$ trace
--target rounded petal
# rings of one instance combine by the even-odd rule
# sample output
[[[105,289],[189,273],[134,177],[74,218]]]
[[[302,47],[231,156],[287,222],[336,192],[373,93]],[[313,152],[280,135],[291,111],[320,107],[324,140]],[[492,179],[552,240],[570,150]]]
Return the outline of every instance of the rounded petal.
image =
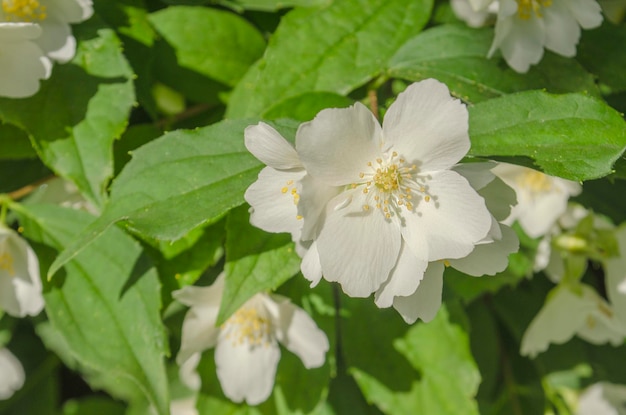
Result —
[[[468,0],[451,0],[450,3],[453,11],[458,18],[466,22],[468,26],[476,28],[484,26],[494,17],[494,14],[489,12],[487,9],[474,9]]]
[[[399,255],[401,238],[397,225],[392,222],[388,222],[380,212],[376,211],[364,212],[351,212],[346,208],[330,213],[317,240],[317,247],[324,277],[326,280],[340,283],[345,293],[354,297],[366,297],[378,289],[387,278]],[[353,192],[355,199],[364,195],[358,190]],[[361,200],[354,200],[352,203],[362,206]]]
[[[519,248],[519,241],[515,232],[507,226],[501,225],[502,238],[491,243],[478,245],[475,248],[469,255],[463,258],[449,260],[450,266],[466,274],[474,276],[490,275],[494,275],[505,270],[509,263],[508,258],[510,254],[516,252]]]
[[[405,243],[402,243],[398,261],[391,272],[389,277],[375,293],[375,303],[378,307],[383,308],[391,307],[396,296],[408,296],[415,292],[423,277],[429,262],[418,259],[407,247]]]
[[[299,184],[300,200],[298,207],[298,211],[304,220],[301,237],[304,240],[310,240],[315,238],[322,226],[326,216],[326,210],[329,209],[329,202],[343,191],[343,187],[331,186],[306,174]]]
[[[271,167],[266,167],[259,173],[257,181],[248,187],[244,195],[245,200],[252,206],[250,218],[250,223],[255,226],[268,232],[282,233],[287,232],[292,234],[299,233],[303,225],[303,221],[298,218],[298,204],[299,196],[297,190],[297,182],[305,175],[304,171],[293,172],[276,170]]]
[[[368,168],[367,163],[376,159],[381,153],[382,134],[380,125],[371,112],[363,104],[357,103],[348,108],[338,109],[326,109],[320,112],[312,121],[301,124],[296,135],[296,148],[301,160],[309,174],[329,185],[340,186],[359,181],[359,173],[364,171]]]
[[[456,164],[452,169],[452,170],[462,175],[475,190],[478,191],[484,188],[496,178],[495,174],[490,170],[498,164],[496,162],[489,161],[485,162],[465,163]]]
[[[196,407],[196,396],[191,396],[186,398],[172,400],[170,404],[170,411],[171,415],[200,415]]]
[[[217,375],[224,393],[231,400],[238,403],[244,401],[250,405],[256,405],[265,401],[271,394],[274,384],[277,366],[280,359],[280,349],[275,339],[271,339],[271,343],[253,346],[246,342],[236,343],[228,339],[220,337],[215,352],[215,359]]]
[[[245,144],[247,149],[258,159],[267,165],[278,170],[303,169],[300,161],[297,153],[291,144],[286,140],[272,127],[267,124],[260,122],[259,124],[247,127],[244,132]]]
[[[427,172],[450,168],[468,153],[470,146],[468,131],[468,113],[464,104],[459,100],[452,97],[446,85],[433,79],[426,80],[412,84],[402,93],[390,107],[385,116],[383,124],[383,132],[386,145],[391,145],[395,151],[407,160],[409,164],[416,164],[421,172]]]
[[[39,90],[40,80],[49,78],[51,71],[51,65],[49,60],[45,57],[43,52],[34,42],[41,32],[40,28],[36,25],[25,23],[17,23],[0,25],[0,95],[11,98],[22,98],[32,96]]]
[[[53,18],[48,18],[40,23],[42,30],[42,36],[35,41],[39,46],[50,59],[61,63],[65,63],[69,61],[74,57],[76,50],[76,41],[72,34],[71,28],[68,24],[61,20],[57,20]]]
[[[36,315],[43,309],[44,304],[38,259],[32,249],[24,239],[11,229],[0,226],[0,307],[12,316],[23,317],[27,315]]]
[[[319,329],[315,322],[305,311],[291,303],[288,298],[276,295],[271,295],[265,302],[274,302],[267,307],[272,316],[272,324],[274,328],[276,337],[287,349],[299,357],[307,369],[319,367],[324,364],[326,352],[329,350],[329,342],[325,333]]]
[[[596,0],[567,0],[566,4],[582,28],[587,29],[591,29],[601,25],[603,19],[601,7]]]
[[[0,348],[0,400],[8,399],[18,390],[23,386],[25,379],[25,374],[22,366],[19,360],[6,348]]]
[[[200,390],[201,384],[201,379],[196,369],[201,359],[202,353],[198,352],[192,354],[188,359],[183,362],[179,362],[180,366],[179,371],[179,378],[186,386],[195,391]]]
[[[550,50],[565,57],[574,57],[576,54],[576,46],[579,40],[581,32],[580,26],[576,20],[569,12],[566,5],[558,1],[554,1],[552,5],[545,9],[543,17],[545,22],[546,39],[545,40],[545,47]]]
[[[317,248],[317,243],[313,242],[310,246],[306,253],[303,257],[301,264],[301,271],[304,277],[311,282],[311,287],[317,286],[322,277],[322,269]]]
[[[92,0],[46,0],[48,14],[58,18],[67,23],[79,23],[91,17],[93,13],[93,4]]]
[[[478,195],[465,179],[454,171],[442,171],[432,175],[427,183],[428,191],[432,198],[429,202],[421,200],[416,208],[416,213],[405,215],[406,224],[401,229],[403,238],[416,256],[422,260],[433,261],[443,259],[460,258],[466,256],[474,249],[474,245],[486,236],[491,227],[492,217],[485,205],[484,199]]]
[[[393,306],[400,314],[406,323],[411,324],[415,322],[418,318],[426,322],[431,321],[436,315],[441,305],[442,297],[444,264],[438,261],[430,263],[424,274],[424,277],[415,292],[409,296],[401,297],[394,297]]]

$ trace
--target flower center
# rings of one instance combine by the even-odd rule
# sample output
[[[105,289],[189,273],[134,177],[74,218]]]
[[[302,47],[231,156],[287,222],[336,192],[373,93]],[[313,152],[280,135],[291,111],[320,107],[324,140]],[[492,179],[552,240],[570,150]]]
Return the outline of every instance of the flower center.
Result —
[[[405,160],[397,154],[394,150],[391,154],[386,154],[372,162],[367,162],[368,170],[359,173],[359,177],[365,181],[352,184],[353,189],[363,184],[363,193],[367,195],[366,202],[363,206],[363,211],[369,211],[372,206],[381,211],[388,220],[393,216],[400,214],[403,206],[409,212],[414,211],[414,205],[418,193],[425,202],[432,200],[425,182],[431,177],[418,175],[417,165],[408,165]]]
[[[528,170],[518,177],[518,183],[520,187],[524,188],[529,189],[535,192],[547,192],[552,191],[554,187],[550,177],[543,173],[538,171],[532,170]]]
[[[47,16],[46,11],[46,6],[41,5],[38,0],[1,0],[2,6],[2,11],[4,12],[6,20],[10,22],[29,22],[45,20]]]
[[[260,314],[257,308],[243,306],[222,325],[222,329],[229,329],[225,338],[231,339],[233,345],[240,345],[246,343],[252,346],[262,345],[269,346],[270,322],[266,317]]]
[[[15,276],[15,273],[13,265],[13,258],[7,253],[3,253],[1,254],[0,255],[0,270],[4,270],[8,272],[11,276]]]
[[[542,8],[546,8],[552,5],[552,0],[517,0],[518,6],[518,16],[522,19],[526,20],[531,18],[533,14],[540,19],[542,16]]]
[[[300,198],[300,196],[294,183],[294,180],[289,180],[284,184],[286,185],[281,188],[281,194],[286,195],[290,195],[293,197],[293,201],[294,205],[298,205]],[[303,219],[301,215],[298,215],[295,217],[299,220]]]

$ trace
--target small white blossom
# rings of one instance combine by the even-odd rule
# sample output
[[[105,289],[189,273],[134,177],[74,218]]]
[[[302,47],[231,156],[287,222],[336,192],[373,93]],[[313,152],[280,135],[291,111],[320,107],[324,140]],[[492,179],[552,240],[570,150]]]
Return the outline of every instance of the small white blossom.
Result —
[[[32,249],[24,239],[11,229],[0,225],[0,308],[12,316],[21,317],[28,315],[37,315],[42,309],[44,305],[38,260]]]
[[[468,0],[451,0],[451,6],[453,11],[458,18],[466,22],[468,26],[476,28],[484,26],[494,21],[498,11],[498,2],[493,2],[478,10],[474,10],[474,9]]]
[[[527,236],[535,238],[542,236],[549,232],[560,216],[564,214],[567,208],[569,198],[579,194],[582,189],[579,183],[548,175],[541,172],[525,167],[500,162],[492,171],[517,193],[517,205],[513,207],[511,214],[503,223],[510,224],[517,220]]]
[[[258,293],[250,299],[221,326],[215,327],[224,287],[224,274],[221,274],[212,286],[206,287],[189,286],[175,292],[174,297],[182,303],[191,307],[184,320],[181,347],[176,361],[181,365],[181,377],[190,387],[199,388],[199,378],[192,372],[204,350],[215,347],[215,359],[217,370],[217,375],[225,395],[236,403],[244,401],[253,406],[266,400],[272,392],[277,367],[280,356],[279,342],[300,358],[306,368],[322,367],[329,347],[328,339],[306,312],[292,304],[287,298],[276,295]]]
[[[0,400],[4,400],[9,398],[18,390],[23,386],[25,379],[25,374],[22,366],[18,359],[6,348],[0,348]]]
[[[76,42],[72,34],[70,24],[81,22],[88,19],[93,13],[92,0],[0,0],[0,22],[25,22],[37,24],[41,29],[41,35],[33,39],[50,59],[63,63],[68,61],[74,56],[76,48]]]
[[[626,333],[626,324],[616,316],[611,306],[590,286],[583,284],[578,284],[574,287],[567,286],[562,284],[553,289],[548,295],[545,304],[530,324],[523,336],[521,346],[521,354],[533,357],[546,350],[551,343],[561,344],[566,342],[576,335],[593,344],[601,344],[610,343],[615,346],[622,344]]]
[[[578,407],[575,415],[626,415],[626,386],[622,385],[605,382],[600,382],[592,385],[585,389],[579,397]]]
[[[51,75],[52,64],[35,41],[40,37],[42,31],[38,25],[30,23],[0,23],[0,96],[12,98],[22,98],[34,95],[39,89],[41,80],[46,79]]]

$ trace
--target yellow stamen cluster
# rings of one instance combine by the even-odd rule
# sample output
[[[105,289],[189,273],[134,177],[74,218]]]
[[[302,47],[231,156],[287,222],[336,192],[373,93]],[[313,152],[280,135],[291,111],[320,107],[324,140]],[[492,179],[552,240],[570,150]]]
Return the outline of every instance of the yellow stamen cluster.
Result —
[[[522,19],[526,20],[531,18],[534,15],[540,18],[542,17],[542,8],[545,8],[551,6],[553,0],[517,0],[518,6],[518,16]]]
[[[524,188],[529,189],[536,192],[547,192],[553,190],[553,184],[549,176],[541,172],[533,170],[528,170],[518,177],[517,181],[520,187]]]
[[[371,205],[380,210],[388,220],[403,206],[409,211],[414,211],[414,204],[413,200],[415,192],[427,193],[425,186],[418,183],[417,171],[417,165],[407,165],[406,160],[399,156],[394,150],[391,154],[367,163],[369,171],[359,173],[359,177],[365,181],[361,183],[353,183],[351,188],[356,188],[360,185],[364,185],[362,190],[364,194],[368,195],[367,199],[368,203],[362,206],[364,211],[370,211]],[[431,197],[427,194],[423,197],[426,202],[430,201]]]
[[[11,276],[15,276],[15,272],[13,264],[13,258],[7,253],[3,253],[1,254],[0,255],[0,270],[4,270],[8,272]]]
[[[46,10],[46,6],[40,4],[39,0],[1,0],[2,10],[5,16],[6,21],[13,22],[32,22],[45,20],[47,16]]]
[[[287,195],[291,195],[293,198],[294,205],[298,205],[300,198],[300,196],[295,185],[294,184],[294,180],[288,180],[285,184],[280,190],[282,194]],[[298,215],[295,217],[299,220],[303,219],[301,215]]]
[[[256,308],[244,306],[229,318],[221,327],[222,329],[231,328],[225,337],[232,341],[233,345],[241,345],[246,343],[252,346],[257,346],[262,345],[269,346],[270,322],[266,317],[259,314],[259,312]]]

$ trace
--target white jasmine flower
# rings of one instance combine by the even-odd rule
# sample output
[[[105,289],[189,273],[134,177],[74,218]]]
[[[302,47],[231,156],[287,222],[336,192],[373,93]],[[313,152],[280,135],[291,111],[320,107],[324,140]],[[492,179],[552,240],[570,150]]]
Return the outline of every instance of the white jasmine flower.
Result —
[[[23,386],[25,379],[25,374],[22,366],[18,359],[6,348],[0,348],[0,400],[4,400],[9,398],[18,390]]]
[[[552,227],[560,216],[565,213],[569,198],[579,194],[582,189],[579,183],[548,175],[541,172],[525,167],[504,163],[500,163],[492,171],[516,192],[518,204],[514,206],[510,215],[503,223],[510,224],[517,221],[528,236],[535,238],[545,235]]]
[[[498,11],[498,2],[492,2],[489,4],[485,5],[484,9],[474,10],[474,9],[468,0],[451,0],[451,6],[453,11],[458,18],[466,22],[468,26],[476,28],[484,26],[494,21]]]
[[[504,270],[508,265],[508,256],[519,249],[519,242],[514,230],[498,222],[509,216],[511,208],[515,203],[515,192],[490,171],[496,163],[470,163],[455,166],[454,170],[464,176],[478,193],[485,198],[489,210],[492,214],[492,227],[488,235],[474,249],[469,255],[463,258],[428,263],[428,267],[421,282],[413,294],[406,296],[397,296],[393,298],[393,306],[401,315],[407,323],[412,324],[419,318],[427,322],[433,319],[441,305],[443,281],[444,264],[472,276],[494,275]],[[381,294],[384,290],[384,285],[376,294],[376,303],[381,307],[390,305],[381,302]]]
[[[461,102],[451,97],[446,86],[438,81],[430,79],[410,85],[388,110],[382,127],[366,107],[358,103],[347,109],[329,109],[321,111],[314,120],[300,125],[296,137],[296,150],[307,174],[302,180],[301,200],[297,210],[304,220],[302,239],[314,241],[321,272],[326,280],[339,282],[347,295],[364,297],[379,289],[384,282],[388,299],[414,293],[429,262],[444,259],[465,257],[487,234],[491,225],[491,218],[484,201],[461,175],[451,169],[469,150],[467,110]]]
[[[191,307],[184,320],[181,349],[177,357],[177,362],[182,366],[191,358],[197,364],[201,352],[215,346],[215,359],[218,377],[224,393],[228,398],[236,402],[246,401],[249,405],[256,405],[266,400],[272,392],[277,367],[280,356],[279,342],[300,358],[306,368],[322,367],[329,347],[328,339],[306,312],[292,304],[288,299],[280,296],[260,293],[251,298],[220,327],[215,326],[224,286],[224,274],[221,274],[211,287],[197,287],[189,286],[174,292],[174,297],[182,303]],[[189,367],[180,375],[184,381],[188,378]],[[197,386],[197,379],[192,379],[191,386]]]
[[[71,31],[70,24],[81,22],[88,19],[93,13],[92,0],[0,0],[0,22],[27,22],[37,24],[42,30],[41,35],[34,40],[50,59],[63,63],[68,61],[75,55],[76,43]]]
[[[35,254],[26,241],[10,228],[0,226],[0,307],[9,314],[18,317],[23,317],[27,315],[37,315],[42,309],[44,305],[38,260]]]
[[[575,335],[595,345],[609,343],[616,346],[622,343],[626,334],[626,324],[617,317],[612,308],[593,288],[584,284],[579,284],[574,287],[562,285],[556,287],[549,293],[545,304],[530,324],[522,338],[521,349],[521,354],[533,357],[547,349],[550,343],[561,344],[566,342]]]
[[[500,49],[504,58],[511,67],[518,72],[524,73],[528,71],[529,67],[539,62],[543,55],[545,48],[565,57],[574,57],[582,28],[587,29],[598,27],[602,21],[601,9],[596,0],[498,0],[499,4],[494,40],[488,55],[492,56],[496,50]],[[485,0],[471,0],[475,10],[484,10]]]
[[[39,89],[41,80],[50,77],[52,65],[50,61],[35,41],[40,37],[42,32],[40,26],[30,23],[0,23],[0,96],[12,98],[22,98],[34,95]]]
[[[626,386],[604,382],[600,382],[592,385],[585,389],[579,398],[576,415],[626,415]]]

